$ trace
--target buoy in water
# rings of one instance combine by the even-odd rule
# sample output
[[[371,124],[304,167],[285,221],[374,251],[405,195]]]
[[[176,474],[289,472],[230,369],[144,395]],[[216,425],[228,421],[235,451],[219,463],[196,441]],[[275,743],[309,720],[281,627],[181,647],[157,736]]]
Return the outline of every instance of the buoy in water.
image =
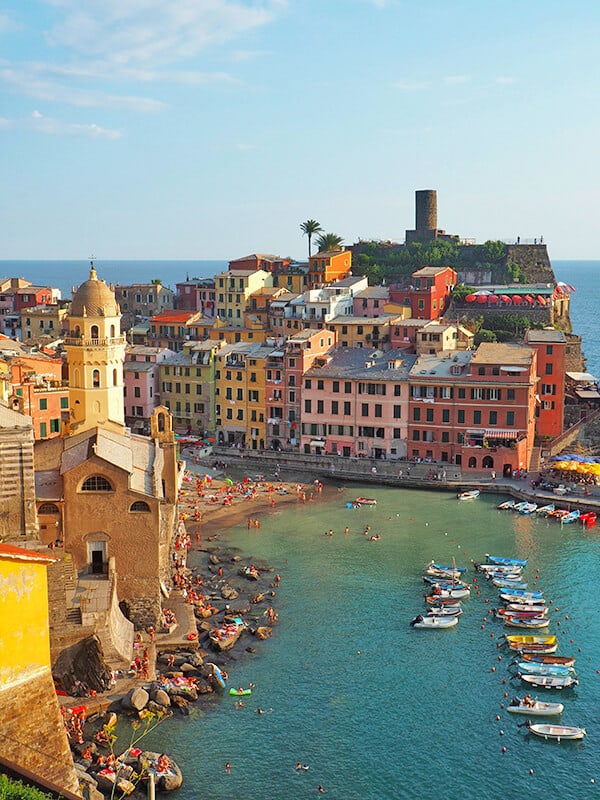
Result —
[[[501,749],[501,751],[504,755],[507,751],[507,749],[504,745]]]

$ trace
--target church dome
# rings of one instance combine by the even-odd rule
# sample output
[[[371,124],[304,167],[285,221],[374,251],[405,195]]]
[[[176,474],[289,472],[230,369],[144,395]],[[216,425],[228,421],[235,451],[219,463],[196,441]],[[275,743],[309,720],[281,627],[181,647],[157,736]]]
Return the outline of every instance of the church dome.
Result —
[[[69,315],[73,317],[94,316],[102,316],[106,317],[119,316],[120,310],[115,298],[114,292],[108,287],[104,281],[97,278],[96,271],[92,263],[89,279],[81,284],[73,296]]]

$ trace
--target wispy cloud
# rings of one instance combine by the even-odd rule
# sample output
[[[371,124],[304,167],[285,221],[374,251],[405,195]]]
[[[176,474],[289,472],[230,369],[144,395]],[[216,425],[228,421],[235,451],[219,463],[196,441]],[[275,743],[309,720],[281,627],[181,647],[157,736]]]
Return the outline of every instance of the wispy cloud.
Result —
[[[443,82],[448,85],[457,85],[464,84],[470,81],[470,76],[466,75],[451,75],[443,77]]]
[[[22,119],[14,119],[0,118],[0,130],[14,129],[19,130],[26,130],[48,135],[57,135],[80,136],[96,139],[100,138],[115,140],[120,139],[123,133],[119,130],[105,128],[95,123],[71,123],[44,116],[39,110],[34,110],[29,117]]]
[[[431,87],[431,81],[414,81],[400,80],[392,84],[393,88],[403,91],[411,92],[420,91],[427,89]]]
[[[495,83],[499,85],[511,85],[517,83],[518,79],[514,77],[508,76],[499,76],[495,78]]]
[[[6,14],[0,12],[0,34],[7,32],[15,28],[16,26],[12,19]]]
[[[21,94],[50,102],[56,102],[84,108],[103,108],[128,109],[141,112],[158,111],[167,106],[161,101],[147,97],[131,96],[112,94],[96,90],[69,86],[59,82],[38,77],[36,73],[3,68],[0,72],[0,80],[18,89]]]
[[[166,2],[159,0],[90,0],[83,6],[80,0],[44,0],[64,12],[64,18],[49,31],[47,36],[49,44],[68,48],[72,51],[94,58],[99,56],[118,64],[171,63],[195,56],[206,47],[225,43],[248,31],[272,22],[278,10],[286,5],[286,0],[181,0]]]

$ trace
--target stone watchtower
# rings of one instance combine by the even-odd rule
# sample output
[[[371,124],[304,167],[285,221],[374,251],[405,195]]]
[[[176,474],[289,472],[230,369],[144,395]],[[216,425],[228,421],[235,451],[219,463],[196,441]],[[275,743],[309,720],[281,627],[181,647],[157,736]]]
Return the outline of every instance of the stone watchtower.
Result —
[[[437,208],[437,194],[436,190],[427,189],[415,191],[415,207],[416,209],[415,230],[405,230],[405,237],[406,245],[415,242],[423,242],[439,238],[454,239],[458,237],[447,235],[444,230],[438,229]]]
[[[98,278],[92,261],[89,279],[82,284],[73,295],[69,317],[69,336],[65,339],[70,389],[70,428],[77,431],[96,426],[114,427],[121,432],[124,427],[123,380],[123,367],[125,351],[125,337],[120,330],[120,309],[115,299],[114,289]]]

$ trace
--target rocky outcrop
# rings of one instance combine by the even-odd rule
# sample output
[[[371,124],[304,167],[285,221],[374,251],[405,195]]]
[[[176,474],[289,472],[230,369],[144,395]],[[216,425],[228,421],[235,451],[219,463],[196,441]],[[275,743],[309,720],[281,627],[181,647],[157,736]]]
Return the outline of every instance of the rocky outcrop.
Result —
[[[92,635],[63,651],[58,658],[53,667],[53,675],[67,691],[75,696],[82,693],[77,689],[80,683],[82,689],[93,690],[99,692],[109,688],[111,677],[111,671],[105,660],[101,644],[97,636]]]

